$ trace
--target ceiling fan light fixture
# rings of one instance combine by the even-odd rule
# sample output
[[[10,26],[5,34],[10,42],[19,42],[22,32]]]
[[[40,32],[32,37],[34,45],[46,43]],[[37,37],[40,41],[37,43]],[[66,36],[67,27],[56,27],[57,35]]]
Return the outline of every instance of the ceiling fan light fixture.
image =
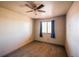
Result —
[[[27,11],[27,13],[32,12],[36,13],[34,14],[37,15],[37,12],[46,12],[42,10],[39,10],[45,6],[42,4],[41,3],[38,7],[33,1],[25,1],[28,2],[24,5],[31,9],[33,10]]]

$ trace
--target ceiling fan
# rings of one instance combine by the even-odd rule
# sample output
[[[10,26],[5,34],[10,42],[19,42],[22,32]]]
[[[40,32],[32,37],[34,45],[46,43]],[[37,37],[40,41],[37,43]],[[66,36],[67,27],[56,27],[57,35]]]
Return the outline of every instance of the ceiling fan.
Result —
[[[24,5],[30,8],[31,9],[33,10],[27,11],[26,12],[26,13],[31,12],[35,12],[35,15],[37,15],[36,11],[37,12],[46,12],[42,10],[39,10],[45,6],[42,4],[41,3],[38,7],[33,1],[25,1],[28,2]]]

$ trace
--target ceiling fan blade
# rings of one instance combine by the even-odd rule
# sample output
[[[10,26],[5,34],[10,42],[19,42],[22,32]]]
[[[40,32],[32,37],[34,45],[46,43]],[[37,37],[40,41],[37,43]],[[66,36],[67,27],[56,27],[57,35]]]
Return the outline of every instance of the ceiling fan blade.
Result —
[[[31,11],[25,11],[28,13],[29,12],[33,12],[33,10],[29,10]]]
[[[42,4],[35,9],[40,9],[45,6]]]
[[[36,4],[32,1],[27,1],[27,3],[29,3],[34,9],[36,6]]]
[[[44,12],[46,11],[40,10],[37,11],[40,12]]]
[[[31,6],[32,5],[27,4],[24,5],[32,9],[34,8]]]

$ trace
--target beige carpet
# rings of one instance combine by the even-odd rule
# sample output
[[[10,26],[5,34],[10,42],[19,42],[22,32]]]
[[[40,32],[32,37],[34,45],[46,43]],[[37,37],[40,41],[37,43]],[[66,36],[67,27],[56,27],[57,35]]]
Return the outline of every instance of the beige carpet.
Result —
[[[31,42],[30,44],[26,45],[19,49],[5,56],[10,57],[66,57],[67,56],[65,51],[64,47],[59,46],[47,43],[35,41]]]

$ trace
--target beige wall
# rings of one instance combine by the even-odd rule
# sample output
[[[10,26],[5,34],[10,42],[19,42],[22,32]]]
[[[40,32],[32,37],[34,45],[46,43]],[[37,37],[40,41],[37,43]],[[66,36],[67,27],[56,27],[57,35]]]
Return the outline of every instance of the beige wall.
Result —
[[[65,39],[65,16],[58,16],[60,17],[51,18],[53,19],[41,20],[35,20],[35,40],[42,41],[46,42],[51,43],[62,45],[64,45]],[[43,35],[42,39],[39,35],[41,34],[39,34],[40,32],[40,21],[52,21],[50,20],[55,20],[55,28],[56,38],[52,39],[54,38],[51,38],[50,34],[43,34]]]
[[[28,43],[33,40],[32,32],[33,24],[32,26],[33,22],[30,18],[29,18],[24,15],[19,14],[15,12],[13,12],[7,9],[3,8],[0,7],[0,56],[6,55],[6,54],[11,52],[18,48],[19,48],[24,45]]]
[[[69,56],[76,56],[74,57],[78,56],[79,58],[79,45],[78,47],[79,43],[79,2],[77,1],[76,3],[75,1],[67,14],[67,18],[66,25],[67,34],[66,37],[67,35],[66,45],[66,49],[68,53]]]

